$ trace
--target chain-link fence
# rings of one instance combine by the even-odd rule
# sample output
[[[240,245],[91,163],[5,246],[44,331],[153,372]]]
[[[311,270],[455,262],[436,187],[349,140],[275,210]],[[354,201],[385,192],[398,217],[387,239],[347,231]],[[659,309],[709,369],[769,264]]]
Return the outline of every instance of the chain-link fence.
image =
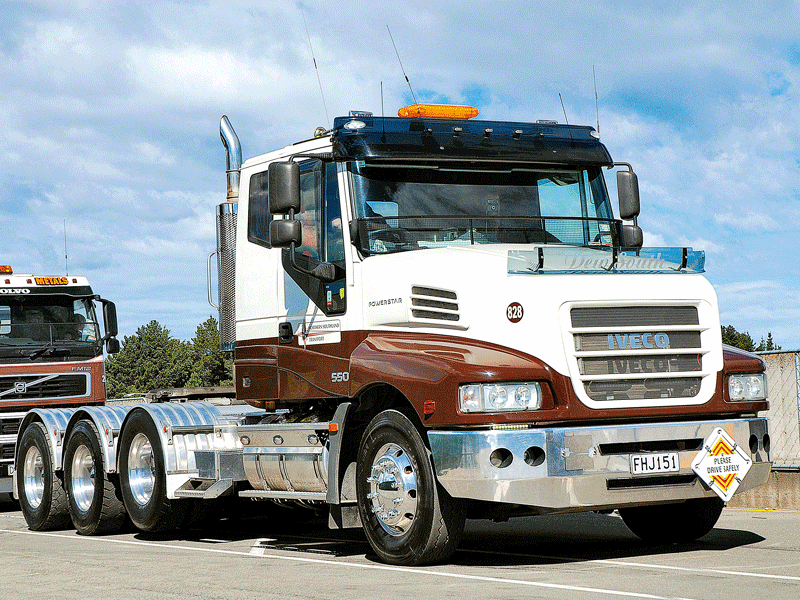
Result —
[[[766,364],[766,372],[768,380],[768,397],[770,408],[767,414],[769,421],[769,430],[771,441],[771,456],[774,470],[793,469],[800,469],[800,350],[759,353]]]

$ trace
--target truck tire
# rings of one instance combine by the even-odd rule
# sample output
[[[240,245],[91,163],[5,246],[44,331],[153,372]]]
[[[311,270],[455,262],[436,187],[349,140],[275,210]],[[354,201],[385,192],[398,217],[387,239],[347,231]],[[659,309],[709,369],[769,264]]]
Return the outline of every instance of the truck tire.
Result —
[[[711,531],[721,515],[724,503],[719,497],[687,500],[681,503],[625,508],[619,509],[619,513],[627,527],[642,540],[651,543],[674,543],[689,542],[699,539]]]
[[[167,499],[165,466],[162,445],[155,425],[144,410],[134,410],[122,430],[119,442],[120,451],[119,460],[120,482],[124,505],[133,524],[142,531],[153,532],[164,531],[177,528],[182,523],[186,509],[186,502]]]
[[[64,457],[64,479],[67,491],[70,517],[79,534],[88,535],[115,533],[121,529],[125,521],[126,514],[119,487],[110,479],[104,468],[103,457],[97,431],[93,423],[84,419],[75,425],[67,441]]]
[[[17,451],[16,473],[20,507],[29,528],[36,531],[67,528],[69,523],[67,497],[61,480],[55,472],[53,467],[51,447],[44,424],[34,421],[27,426],[20,439]]]
[[[377,415],[368,425],[362,438],[358,454],[356,472],[356,485],[358,508],[368,541],[381,560],[391,564],[404,565],[422,565],[443,561],[451,556],[461,539],[465,523],[466,507],[463,501],[453,499],[436,481],[430,453],[419,431],[406,416],[396,410],[387,410]]]

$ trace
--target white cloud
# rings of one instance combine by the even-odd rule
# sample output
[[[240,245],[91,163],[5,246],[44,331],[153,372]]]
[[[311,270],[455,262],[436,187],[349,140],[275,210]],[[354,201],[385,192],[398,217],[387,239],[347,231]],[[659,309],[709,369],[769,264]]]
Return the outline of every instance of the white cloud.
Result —
[[[768,230],[773,230],[779,227],[778,222],[770,215],[751,211],[744,214],[737,214],[732,207],[727,212],[713,215],[713,219],[717,224],[727,226],[733,229],[742,230]]]
[[[613,4],[538,2],[535,7],[521,0],[485,5],[445,0],[415,8],[380,3],[356,14],[349,2],[303,3],[330,119],[354,108],[382,112],[392,115],[410,95],[386,29],[388,23],[415,92],[462,102],[467,96],[480,99],[481,119],[564,119],[558,95],[561,91],[570,122],[596,123],[593,69],[597,72],[601,136],[615,159],[632,163],[639,176],[642,198],[641,224],[647,245],[688,245],[708,252],[708,276],[718,289],[723,313],[737,329],[772,332],[779,344],[800,346],[796,311],[800,276],[796,235],[800,214],[800,44],[800,4],[776,2],[737,5],[736,12],[709,0],[678,6],[623,1]],[[326,120],[299,4],[246,0],[194,3],[155,1],[145,3],[33,2],[0,4],[5,23],[0,39],[0,222],[6,235],[5,255],[22,269],[55,272],[63,268],[63,226],[67,221],[71,271],[84,270],[100,293],[119,301],[123,334],[154,318],[185,339],[212,310],[205,303],[205,259],[214,245],[214,206],[225,199],[224,156],[217,129],[220,115],[229,114],[248,157],[309,137]]]

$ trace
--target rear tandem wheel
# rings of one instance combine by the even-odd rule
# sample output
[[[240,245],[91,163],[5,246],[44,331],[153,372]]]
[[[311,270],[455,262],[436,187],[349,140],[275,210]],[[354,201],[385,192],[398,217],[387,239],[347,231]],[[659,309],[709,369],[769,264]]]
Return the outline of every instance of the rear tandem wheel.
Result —
[[[126,514],[118,482],[111,480],[105,470],[98,433],[93,423],[83,420],[78,422],[70,434],[65,448],[64,461],[65,482],[67,490],[70,517],[79,534],[89,535],[118,532],[125,522]]]
[[[25,429],[20,439],[17,451],[16,477],[20,508],[30,529],[37,531],[66,528],[69,522],[67,499],[62,481],[54,471],[50,444],[45,427],[41,422],[32,422]]]
[[[162,444],[156,427],[149,415],[144,410],[134,410],[125,424],[121,433],[119,444],[119,462],[120,480],[123,500],[129,516],[134,525],[141,530],[151,532],[165,531],[176,528],[182,524],[187,508],[188,502],[180,500],[170,500],[167,496],[166,476]]]

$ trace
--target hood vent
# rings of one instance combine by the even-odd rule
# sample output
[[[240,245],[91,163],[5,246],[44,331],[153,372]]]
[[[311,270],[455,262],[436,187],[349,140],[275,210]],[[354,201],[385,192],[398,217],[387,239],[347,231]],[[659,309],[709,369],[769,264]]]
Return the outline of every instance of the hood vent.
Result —
[[[456,322],[460,320],[459,310],[459,306],[457,302],[457,294],[453,291],[421,286],[412,286],[411,302],[412,308],[411,310],[413,318],[418,319],[434,320]]]

